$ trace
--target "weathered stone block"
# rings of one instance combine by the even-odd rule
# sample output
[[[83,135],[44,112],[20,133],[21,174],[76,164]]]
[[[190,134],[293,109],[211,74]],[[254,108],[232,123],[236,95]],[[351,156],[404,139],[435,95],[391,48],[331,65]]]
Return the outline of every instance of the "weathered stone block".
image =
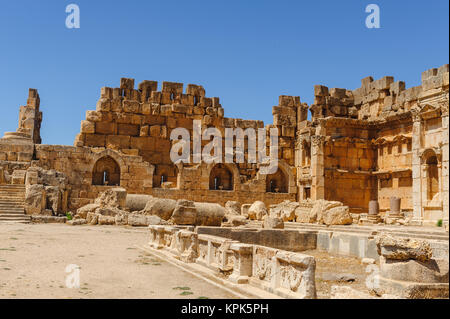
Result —
[[[135,80],[131,78],[121,78],[120,83],[120,88],[122,89],[126,89],[130,90],[134,89],[134,82]]]
[[[327,96],[329,95],[328,91],[328,87],[320,85],[315,85],[314,88],[314,95],[317,96]]]
[[[118,134],[121,135],[135,136],[139,136],[140,129],[139,125],[129,124],[118,124]]]
[[[84,121],[81,121],[81,133],[86,133],[91,134],[95,133],[95,123],[86,120],[82,120]]]
[[[95,131],[97,134],[112,135],[116,133],[116,125],[115,123],[105,122],[98,122],[96,123],[95,124]]]

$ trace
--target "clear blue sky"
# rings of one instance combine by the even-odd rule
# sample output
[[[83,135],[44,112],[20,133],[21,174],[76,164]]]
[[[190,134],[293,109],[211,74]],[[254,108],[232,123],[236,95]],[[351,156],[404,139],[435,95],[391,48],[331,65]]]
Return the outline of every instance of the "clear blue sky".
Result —
[[[406,82],[407,87],[419,85],[421,71],[449,63],[449,5],[447,0],[414,1],[410,0],[274,1],[256,0],[148,1],[140,0],[116,1],[99,0],[45,1],[1,0],[0,23],[0,133],[16,130],[19,106],[26,103],[28,88],[38,88],[41,98],[41,108],[44,114],[41,133],[44,144],[63,144],[72,145],[86,110],[94,110],[102,86],[118,87],[121,76],[136,78],[136,84],[143,80],[172,81],[204,85],[208,97],[219,96],[227,117],[262,120],[266,123],[272,123],[271,107],[277,104],[279,95],[297,95],[310,105],[313,100],[313,85],[317,84],[354,89],[360,86],[360,79],[370,75],[377,79],[388,74]],[[71,3],[79,4],[81,12],[81,28],[69,30],[65,26],[65,6]],[[381,11],[381,29],[367,29],[365,25],[365,7],[371,3],[379,4]]]

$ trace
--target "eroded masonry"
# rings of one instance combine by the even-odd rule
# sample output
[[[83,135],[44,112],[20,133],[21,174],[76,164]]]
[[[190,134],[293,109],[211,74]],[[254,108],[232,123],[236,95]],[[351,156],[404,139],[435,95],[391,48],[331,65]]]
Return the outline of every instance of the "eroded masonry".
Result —
[[[258,136],[257,143],[246,142],[241,150],[235,145],[233,149],[245,158],[244,163],[173,163],[170,156],[172,146],[180,141],[171,140],[171,133],[177,128],[184,128],[195,145],[194,123],[201,122],[201,129],[216,128],[225,136],[227,128],[246,130],[264,128],[264,122],[226,118],[218,98],[207,98],[203,87],[190,84],[183,91],[183,84],[164,82],[160,92],[155,81],[143,81],[136,90],[133,79],[122,79],[119,88],[102,88],[96,111],[88,111],[73,146],[41,145],[40,129],[42,120],[39,95],[35,89],[30,89],[27,104],[20,108],[18,129],[0,138],[0,221],[66,223],[70,225],[95,225],[148,226],[149,242],[139,249],[230,289],[239,298],[448,298],[449,134],[449,64],[422,72],[422,85],[406,89],[405,83],[388,76],[374,81],[371,77],[363,78],[360,88],[353,91],[316,85],[314,105],[301,104],[299,97],[280,96],[278,106],[272,107],[273,123],[265,126],[266,142]],[[270,134],[271,128],[278,132],[278,170],[269,174],[263,174],[267,162],[255,163],[248,160],[255,148],[271,152]],[[202,139],[202,148],[211,142]]]
[[[274,175],[259,174],[259,164],[242,163],[238,164],[173,164],[169,156],[172,145],[170,134],[174,128],[182,127],[192,131],[193,120],[201,120],[202,128],[215,127],[222,131],[226,128],[264,128],[264,122],[236,119],[224,117],[224,111],[217,97],[207,98],[203,86],[189,84],[184,91],[181,83],[163,82],[160,92],[156,81],[144,81],[135,89],[134,79],[122,79],[119,88],[102,88],[96,110],[87,112],[73,146],[41,145],[40,130],[42,116],[38,91],[30,88],[27,104],[21,107],[17,132],[7,132],[0,141],[0,184],[14,185],[15,191],[21,194],[21,186],[26,186],[25,214],[55,214],[73,211],[92,202],[104,190],[119,185],[132,194],[148,194],[156,197],[218,203],[223,205],[228,201],[237,201],[243,204],[261,201],[267,206],[289,200],[305,204],[315,200],[339,201],[349,208],[354,218],[377,222],[381,219],[418,225],[433,224],[440,220],[448,224],[449,209],[448,202],[449,187],[448,172],[449,151],[448,120],[449,90],[449,65],[422,72],[422,85],[406,89],[405,83],[388,76],[375,80],[371,77],[362,79],[360,88],[352,90],[315,85],[315,103],[309,106],[294,96],[280,96],[278,106],[273,106],[273,124],[266,125],[279,130],[279,169]]]

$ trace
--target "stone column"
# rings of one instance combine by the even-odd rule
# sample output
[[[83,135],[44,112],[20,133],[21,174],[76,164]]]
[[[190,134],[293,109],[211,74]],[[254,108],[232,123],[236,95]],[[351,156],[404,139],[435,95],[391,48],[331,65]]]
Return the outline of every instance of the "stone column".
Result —
[[[311,137],[312,144],[311,165],[312,176],[311,195],[312,200],[325,199],[325,188],[324,165],[324,146],[325,136],[318,136],[316,135]]]
[[[239,284],[243,284],[248,283],[249,279],[252,275],[253,253],[253,245],[243,244],[238,243],[230,245],[230,249],[233,251],[234,255],[233,273],[230,275],[229,280],[235,283]]]
[[[377,200],[371,200],[369,203],[369,215],[378,215],[379,213],[379,204]]]
[[[411,224],[420,225],[422,224],[422,179],[421,160],[420,156],[421,142],[421,137],[423,133],[422,123],[421,118],[416,109],[414,112],[412,111],[413,124],[412,135],[412,178],[413,182],[412,189],[413,213],[413,219],[411,220]]]
[[[372,200],[370,201],[369,202],[369,211],[367,216],[367,220],[369,223],[376,224],[380,222],[381,222],[381,218],[379,215],[379,204],[377,200]]]
[[[441,197],[443,204],[443,216],[444,224],[448,225],[449,221],[449,115],[448,111],[449,103],[447,94],[447,101],[441,104],[442,118],[442,175],[442,188]]]

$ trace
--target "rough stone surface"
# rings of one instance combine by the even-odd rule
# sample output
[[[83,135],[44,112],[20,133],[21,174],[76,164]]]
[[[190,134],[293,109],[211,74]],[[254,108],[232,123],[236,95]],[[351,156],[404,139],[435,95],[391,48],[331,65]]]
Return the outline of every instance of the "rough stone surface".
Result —
[[[35,184],[34,185],[30,185],[26,187],[25,203],[25,207],[27,214],[34,215],[38,215],[46,208],[45,201],[45,185]]]
[[[266,229],[284,229],[284,223],[282,219],[277,217],[275,217],[265,216],[263,219],[263,228]]]
[[[67,221],[67,217],[63,216],[50,216],[36,215],[32,215],[31,217],[31,221],[34,223],[66,223]]]
[[[349,213],[349,208],[346,206],[340,206],[338,207],[334,207],[328,210],[324,211],[322,211],[319,218],[322,222],[323,224],[328,225],[349,225],[353,223],[353,219]]]
[[[88,212],[86,218],[87,223],[91,225],[95,225],[98,224],[98,217],[101,215],[92,212]]]
[[[82,218],[87,218],[88,213],[92,213],[96,211],[96,209],[100,207],[100,206],[101,205],[93,203],[95,204],[88,204],[78,209],[76,214],[80,216]]]
[[[251,220],[262,220],[262,218],[268,214],[266,207],[264,203],[260,201],[256,201],[249,207],[248,212],[248,218]]]
[[[171,220],[174,224],[181,225],[195,225],[197,220],[197,209],[193,201],[181,200],[177,200],[176,205],[172,215]]]
[[[95,204],[97,204],[101,207],[108,207],[125,208],[126,204],[126,200],[127,194],[126,189],[117,187],[106,191],[101,194],[95,201]]]
[[[289,201],[285,201],[277,205],[276,205],[270,209],[270,216],[281,218],[284,221],[289,221],[291,222],[296,220],[296,216],[295,212],[297,208],[299,205],[299,203]]]
[[[225,217],[224,221],[221,226],[224,227],[236,227],[245,225],[248,223],[248,219],[244,216],[241,216],[229,215]]]
[[[147,203],[145,207],[141,212],[142,214],[147,215],[155,215],[165,220],[169,220],[170,219],[177,204],[177,201],[171,199],[151,198]]]
[[[195,202],[195,206],[197,213],[195,223],[196,226],[220,226],[225,217],[225,208],[218,204],[211,203]]]
[[[115,223],[115,216],[103,215],[99,215],[98,218],[98,224],[101,225],[114,225]]]
[[[239,202],[235,201],[227,201],[225,205],[225,210],[226,210],[225,214],[228,215],[241,215],[241,205]]]
[[[312,209],[312,208],[307,206],[303,207],[300,206],[296,208],[295,212],[296,218],[296,222],[301,223],[316,223],[317,221],[317,212]]]
[[[432,257],[432,251],[431,247],[429,243],[423,240],[417,240],[408,238],[404,238],[394,237],[390,235],[386,234],[381,234],[376,237],[376,242],[378,254],[388,259],[399,260],[407,260],[412,259],[417,260],[423,262],[429,261]]]
[[[128,225],[133,226],[139,226],[160,225],[166,225],[168,221],[162,220],[159,216],[155,215],[149,215],[133,214],[129,214],[128,217]]]

